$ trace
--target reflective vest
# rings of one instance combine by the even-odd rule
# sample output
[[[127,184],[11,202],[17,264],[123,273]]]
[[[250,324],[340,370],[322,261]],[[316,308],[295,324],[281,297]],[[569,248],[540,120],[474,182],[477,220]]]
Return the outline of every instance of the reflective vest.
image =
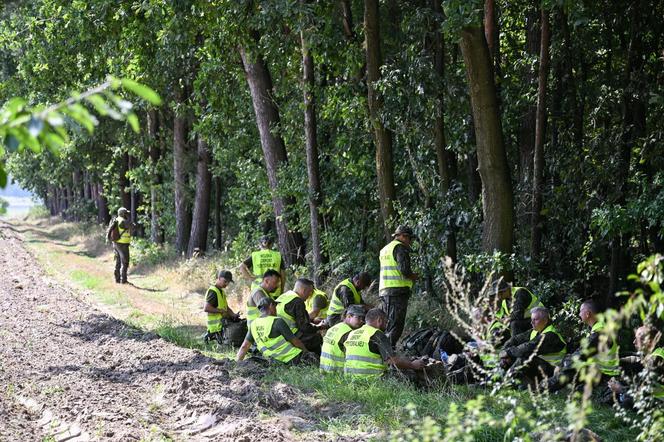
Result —
[[[329,306],[327,295],[324,291],[318,289],[314,289],[313,295],[309,297],[305,303],[306,308],[309,313],[314,310],[314,298],[319,297],[325,297],[326,307],[320,310],[319,311],[316,317],[323,319],[327,318],[327,314]]]
[[[411,288],[413,285],[413,281],[407,278],[398,270],[398,264],[393,255],[394,248],[398,245],[403,245],[399,240],[393,240],[382,249],[379,256],[380,266],[379,292],[386,288],[393,288],[404,287]]]
[[[130,229],[126,228],[126,229],[121,227],[121,222],[126,222],[125,218],[119,216],[116,218],[117,226],[120,235],[118,241],[117,239],[116,243],[121,244],[130,244],[131,240],[131,234]]]
[[[252,271],[255,278],[251,285],[251,294],[261,285],[263,274],[268,270],[275,270],[280,273],[281,263],[281,255],[278,251],[274,251],[269,249],[265,249],[253,252],[251,256],[252,260]],[[281,294],[281,285],[274,292],[270,292],[268,295],[274,299],[277,299]]]
[[[345,352],[339,348],[339,342],[342,337],[353,330],[349,325],[344,322],[342,322],[330,328],[326,333],[324,337],[322,347],[320,359],[320,372],[341,372],[344,370]]]
[[[653,388],[653,396],[659,400],[664,400],[664,384],[658,383],[660,382],[655,382]],[[651,355],[653,359],[661,359],[664,363],[664,348],[662,347],[654,349]]]
[[[608,376],[620,376],[619,353],[619,348],[614,338],[611,348],[607,351],[601,353],[598,348],[598,352],[590,361],[596,363],[602,373]],[[605,328],[605,323],[602,321],[597,321],[592,327],[591,332],[599,332]]]
[[[273,316],[268,316],[264,317],[260,317],[252,321],[250,328],[251,333],[257,347],[260,350],[264,357],[274,359],[278,361],[286,363],[300,354],[302,350],[294,346],[281,335],[274,338],[269,338],[274,322],[278,317]]]
[[[550,364],[554,366],[559,365],[562,361],[567,352],[566,346],[566,342],[553,326],[554,325],[550,325],[541,332],[542,334],[551,333],[555,334],[561,341],[564,345],[563,349],[558,352],[547,354],[538,354],[537,356]],[[532,330],[530,336],[531,341],[535,339],[539,334],[536,330]]]
[[[345,308],[338,294],[337,295],[337,291],[342,285],[350,289],[353,295],[353,304],[362,304],[362,298],[361,296],[349,278],[347,278],[339,283],[334,289],[332,299],[330,303],[328,311],[328,315],[341,315]]]
[[[370,349],[369,343],[370,339],[379,330],[366,324],[358,329],[351,332],[344,344],[346,351],[344,366],[344,373],[350,375],[365,378],[372,378],[382,376],[387,370],[387,366],[379,353],[373,353]]]
[[[258,290],[262,291],[265,296],[269,298],[269,294],[259,285],[256,289],[252,290],[250,295],[247,301],[247,325],[249,326],[253,320],[257,319],[260,315],[260,311],[258,310],[257,306],[251,305],[253,294]]]
[[[293,333],[297,333],[298,329],[297,324],[295,318],[285,311],[285,306],[295,299],[300,299],[297,293],[291,290],[285,293],[278,298],[276,310],[277,310],[277,316],[283,318]]]
[[[222,329],[222,313],[207,313],[207,329],[209,333],[220,332]],[[219,289],[215,284],[207,290],[216,293],[217,308],[223,310],[228,308],[227,300],[225,293],[223,289]]]
[[[543,305],[537,297],[530,291],[524,287],[512,287],[511,292],[513,298],[517,291],[521,290],[525,290],[531,297],[530,305],[525,309],[523,319],[531,318],[531,309],[538,307],[543,307]],[[496,316],[496,317],[500,318],[510,316],[510,310],[506,300],[502,300],[501,309]]]

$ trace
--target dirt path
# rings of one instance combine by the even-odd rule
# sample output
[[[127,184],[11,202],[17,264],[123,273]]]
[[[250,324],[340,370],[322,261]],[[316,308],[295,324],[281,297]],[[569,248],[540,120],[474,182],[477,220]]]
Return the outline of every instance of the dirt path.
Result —
[[[333,436],[319,432],[306,417],[319,406],[284,384],[268,385],[260,381],[260,367],[238,369],[231,361],[215,361],[193,351],[177,347],[152,334],[147,334],[109,316],[89,304],[84,296],[60,284],[48,276],[25,248],[19,235],[0,221],[0,314],[0,440],[54,440],[58,441],[109,440],[198,440],[241,441],[332,440]]]

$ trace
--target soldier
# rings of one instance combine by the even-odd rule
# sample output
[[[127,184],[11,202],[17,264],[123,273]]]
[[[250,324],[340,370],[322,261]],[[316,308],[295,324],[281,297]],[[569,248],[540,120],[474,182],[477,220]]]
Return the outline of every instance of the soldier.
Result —
[[[252,281],[251,286],[251,292],[253,293],[261,283],[264,273],[269,270],[273,270],[280,274],[280,285],[273,291],[268,294],[275,300],[283,291],[285,282],[285,269],[283,260],[279,251],[272,250],[273,242],[271,236],[265,235],[259,241],[260,250],[253,252],[240,266],[240,270],[244,278]]]
[[[222,344],[222,327],[223,329],[222,318],[234,320],[239,320],[239,314],[233,312],[228,305],[225,289],[233,280],[232,273],[226,270],[222,270],[218,272],[215,284],[209,287],[206,293],[206,302],[204,310],[207,314],[207,332],[204,338],[205,343],[213,339]]]
[[[116,283],[127,284],[127,275],[130,259],[129,246],[131,242],[131,237],[132,225],[128,218],[129,212],[125,207],[118,208],[118,216],[112,219],[107,230],[107,240],[111,241],[113,245],[115,265],[115,269],[114,274]]]
[[[382,309],[386,312],[388,319],[385,333],[394,347],[401,336],[403,332],[409,299],[411,294],[413,283],[418,279],[418,275],[412,272],[410,257],[412,241],[417,238],[410,227],[401,225],[393,233],[393,240],[380,251],[380,268],[379,293],[382,303]]]

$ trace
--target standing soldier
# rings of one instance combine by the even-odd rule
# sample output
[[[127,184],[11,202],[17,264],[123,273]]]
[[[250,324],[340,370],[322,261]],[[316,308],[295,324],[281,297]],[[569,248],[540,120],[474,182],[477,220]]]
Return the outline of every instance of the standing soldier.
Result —
[[[215,339],[220,345],[222,342],[222,318],[232,319],[236,320],[239,319],[239,315],[233,312],[228,305],[225,289],[231,281],[233,283],[232,272],[225,270],[221,270],[217,275],[217,279],[214,285],[209,287],[206,294],[206,302],[204,310],[207,314],[207,332],[204,338],[205,342]]]
[[[254,252],[240,265],[240,269],[245,279],[252,281],[251,288],[252,293],[258,288],[266,271],[271,270],[277,271],[280,275],[280,284],[275,291],[268,294],[275,300],[283,291],[285,282],[284,262],[281,255],[278,251],[272,250],[273,242],[271,237],[266,235],[260,238],[260,250]]]
[[[130,260],[129,247],[131,240],[131,223],[128,218],[129,213],[126,208],[122,207],[118,209],[118,216],[111,220],[107,232],[107,240],[111,241],[113,245],[115,262],[115,269],[114,274],[116,283],[127,284],[127,272]]]
[[[379,293],[382,303],[382,307],[387,315],[387,324],[385,333],[394,347],[403,333],[409,298],[414,281],[418,280],[418,275],[412,272],[410,258],[412,240],[417,238],[410,227],[402,225],[398,227],[392,235],[394,239],[381,250],[379,255],[380,265]]]

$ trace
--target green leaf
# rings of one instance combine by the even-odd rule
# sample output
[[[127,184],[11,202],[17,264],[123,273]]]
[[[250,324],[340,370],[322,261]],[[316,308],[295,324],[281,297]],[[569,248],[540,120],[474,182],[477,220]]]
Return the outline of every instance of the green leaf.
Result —
[[[153,105],[158,106],[163,102],[162,101],[158,94],[150,88],[146,86],[142,85],[137,82],[133,80],[127,79],[122,79],[122,86],[131,92],[147,101]]]
[[[94,106],[97,113],[103,116],[109,115],[109,107],[105,100],[100,95],[94,94],[85,99]]]
[[[0,164],[0,188],[5,188],[7,184],[7,174],[4,167],[4,164]]]
[[[131,126],[134,131],[134,132],[139,133],[140,131],[140,127],[138,117],[133,113],[129,113],[127,116],[127,120]]]

